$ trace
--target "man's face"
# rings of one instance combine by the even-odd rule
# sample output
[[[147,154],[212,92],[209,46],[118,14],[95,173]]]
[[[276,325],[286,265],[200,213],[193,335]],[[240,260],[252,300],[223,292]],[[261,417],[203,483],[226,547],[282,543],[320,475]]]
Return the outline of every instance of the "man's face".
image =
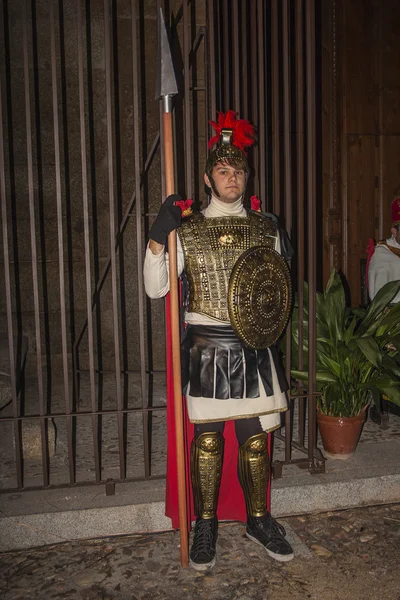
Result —
[[[392,227],[391,230],[392,235],[398,244],[400,244],[400,228],[399,226],[396,230],[396,227]]]
[[[244,193],[246,182],[246,174],[244,170],[233,167],[225,163],[218,163],[213,167],[212,176],[215,187],[219,195],[219,200],[226,203],[232,203],[239,199]],[[204,174],[204,181],[208,187],[212,188],[211,182],[207,174]]]

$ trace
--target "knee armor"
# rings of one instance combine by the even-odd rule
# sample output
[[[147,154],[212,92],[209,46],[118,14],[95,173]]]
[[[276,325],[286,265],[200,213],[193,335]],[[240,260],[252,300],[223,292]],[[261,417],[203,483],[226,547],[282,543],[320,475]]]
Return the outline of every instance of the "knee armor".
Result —
[[[222,434],[214,432],[200,434],[200,436],[192,441],[191,450],[191,474],[196,516],[206,519],[212,518],[216,516],[216,512],[222,469],[224,441]]]
[[[238,475],[241,486],[243,490],[246,504],[247,513],[249,516],[260,517],[266,513],[266,493],[268,481],[269,467],[269,460],[267,446],[267,434],[264,432],[251,437],[239,448],[238,459]]]

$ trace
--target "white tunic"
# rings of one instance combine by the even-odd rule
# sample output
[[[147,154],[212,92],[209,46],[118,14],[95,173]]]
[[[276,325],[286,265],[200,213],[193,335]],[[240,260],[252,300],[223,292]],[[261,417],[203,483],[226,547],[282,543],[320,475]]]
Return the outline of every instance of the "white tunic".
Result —
[[[370,300],[372,300],[380,289],[389,281],[400,280],[400,257],[396,255],[385,246],[378,244],[375,248],[374,253],[371,258],[368,269],[368,283]],[[386,242],[389,246],[396,248],[400,251],[400,246],[393,237],[386,240]],[[393,300],[393,302],[400,302],[400,291]]]
[[[270,355],[274,395],[267,396],[260,375],[259,380],[260,397],[256,398],[231,399],[225,400],[190,396],[190,387],[187,396],[188,413],[190,421],[196,423],[246,418],[258,415],[264,430],[269,431],[280,427],[280,412],[285,411],[287,407],[286,394],[281,392],[273,360],[269,350]],[[144,284],[147,295],[151,298],[159,298],[165,296],[169,289],[169,272],[168,253],[162,252],[158,255],[154,255],[147,246],[144,264]],[[245,218],[247,214],[240,199],[231,204],[224,203],[213,196],[208,207],[202,211],[206,218],[226,216],[237,216]],[[191,312],[185,314],[185,323],[196,325],[227,325],[207,316]],[[178,276],[182,273],[184,266],[184,257],[182,248],[178,235],[177,242],[177,262]],[[280,252],[280,241],[278,235],[275,250]]]

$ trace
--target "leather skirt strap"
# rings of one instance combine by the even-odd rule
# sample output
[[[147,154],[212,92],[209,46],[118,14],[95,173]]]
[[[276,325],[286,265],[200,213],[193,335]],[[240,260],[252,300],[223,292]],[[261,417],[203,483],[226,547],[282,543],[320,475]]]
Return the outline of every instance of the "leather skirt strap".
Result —
[[[189,392],[192,397],[214,398],[224,400],[228,399],[255,398],[260,397],[258,373],[262,379],[267,395],[273,395],[271,360],[268,350],[254,350],[246,348],[229,326],[212,326],[190,325],[186,329],[182,347],[182,371],[183,393]],[[288,387],[283,371],[279,367],[279,360],[274,360],[280,386],[282,392],[286,391]],[[273,358],[278,358],[276,348],[272,353]]]

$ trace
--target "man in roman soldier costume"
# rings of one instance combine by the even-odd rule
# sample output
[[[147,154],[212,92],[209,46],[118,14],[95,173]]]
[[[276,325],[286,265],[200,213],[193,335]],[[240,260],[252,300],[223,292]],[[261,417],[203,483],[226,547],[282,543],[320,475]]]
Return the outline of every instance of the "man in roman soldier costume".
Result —
[[[279,359],[275,343],[285,328],[290,310],[291,285],[289,271],[285,261],[292,257],[292,249],[286,233],[279,228],[276,216],[260,212],[260,201],[253,196],[250,210],[245,209],[243,202],[249,172],[246,149],[254,143],[254,128],[249,122],[236,118],[236,113],[219,113],[218,123],[211,122],[216,134],[209,142],[211,150],[203,177],[211,198],[208,205],[202,212],[193,211],[185,218],[189,201],[184,202],[176,195],[166,198],[150,231],[144,266],[145,291],[152,298],[163,297],[169,290],[168,253],[165,248],[168,234],[177,228],[177,253],[178,273],[184,280],[185,329],[182,344],[182,377],[189,421],[193,426],[190,454],[190,467],[196,522],[190,554],[190,565],[197,570],[204,570],[215,565],[218,522],[221,508],[220,485],[225,463],[229,461],[225,439],[233,421],[238,446],[237,457],[237,476],[244,495],[246,514],[246,534],[253,541],[262,545],[271,557],[282,562],[293,559],[293,551],[285,536],[285,529],[273,519],[268,509],[267,496],[270,464],[267,441],[270,432],[280,427],[281,413],[287,409],[287,383]],[[231,477],[230,485],[231,501],[236,489]],[[239,504],[243,499],[238,497],[233,500]]]
[[[392,218],[391,237],[385,240],[379,241],[374,248],[373,243],[371,239],[367,251],[369,255],[368,266],[368,290],[371,301],[381,288],[390,281],[400,280],[400,233],[399,229],[400,223],[400,198],[396,198],[392,204]],[[400,301],[400,293],[392,300],[396,303]]]

